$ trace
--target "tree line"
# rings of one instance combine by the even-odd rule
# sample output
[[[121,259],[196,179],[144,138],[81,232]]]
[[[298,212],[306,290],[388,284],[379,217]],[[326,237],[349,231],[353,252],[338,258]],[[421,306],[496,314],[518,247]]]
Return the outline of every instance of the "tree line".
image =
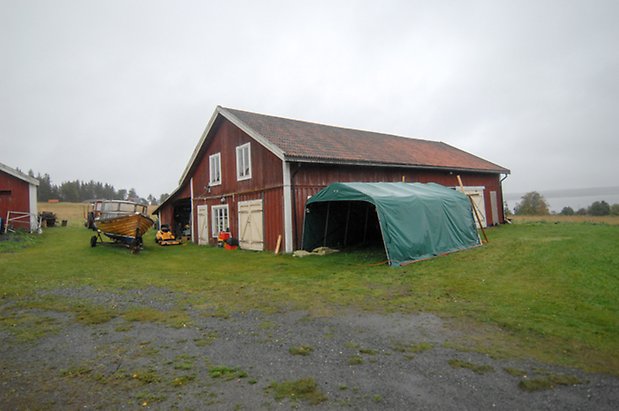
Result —
[[[520,202],[514,207],[514,215],[550,215],[549,206],[544,197],[536,191],[527,193],[522,197]],[[559,214],[568,216],[573,215],[580,215],[603,216],[612,215],[619,216],[619,204],[610,204],[603,200],[593,202],[589,207],[576,210],[568,206],[563,208]]]
[[[126,200],[157,205],[166,199],[170,195],[162,194],[158,198],[150,194],[145,198],[141,197],[134,188],[126,189],[117,189],[112,185],[92,180],[88,181],[84,181],[76,180],[63,182],[59,185],[52,183],[50,175],[46,173],[42,175],[38,172],[36,176],[31,169],[28,173],[28,175],[35,178],[39,181],[39,185],[37,189],[37,195],[38,201],[45,202],[49,200],[57,199],[64,202],[82,202],[97,199],[120,200]]]

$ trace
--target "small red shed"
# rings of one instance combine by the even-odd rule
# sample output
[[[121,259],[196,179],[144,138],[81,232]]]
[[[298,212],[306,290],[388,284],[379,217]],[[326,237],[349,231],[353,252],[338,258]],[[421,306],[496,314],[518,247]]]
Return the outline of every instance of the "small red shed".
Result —
[[[39,184],[38,180],[10,167],[0,163],[0,219],[2,219],[1,227],[4,227],[11,211],[11,223],[14,227],[25,229],[32,231],[36,229],[38,225],[37,220],[37,187]]]
[[[240,242],[241,248],[259,250],[275,250],[280,235],[284,252],[291,252],[301,246],[303,219],[308,198],[330,184],[336,182],[434,182],[450,187],[458,187],[457,175],[461,176],[467,192],[472,195],[482,213],[483,225],[495,225],[504,222],[502,180],[511,172],[505,168],[444,143],[330,126],[231,109],[218,106],[206,127],[180,179],[178,188],[155,211],[161,224],[168,224],[178,233],[185,230],[197,244],[215,244],[220,231],[229,230]]]

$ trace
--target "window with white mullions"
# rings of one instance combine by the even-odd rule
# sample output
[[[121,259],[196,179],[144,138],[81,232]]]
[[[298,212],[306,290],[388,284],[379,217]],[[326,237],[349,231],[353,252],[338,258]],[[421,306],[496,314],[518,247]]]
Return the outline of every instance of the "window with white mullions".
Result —
[[[221,231],[227,231],[229,228],[229,220],[228,205],[222,205],[220,206],[213,206],[211,214],[212,214],[212,236],[217,238]]]
[[[209,184],[212,186],[221,184],[221,157],[220,152],[209,156]]]
[[[237,180],[245,180],[251,178],[251,156],[250,143],[247,143],[240,146],[236,147],[237,173]]]

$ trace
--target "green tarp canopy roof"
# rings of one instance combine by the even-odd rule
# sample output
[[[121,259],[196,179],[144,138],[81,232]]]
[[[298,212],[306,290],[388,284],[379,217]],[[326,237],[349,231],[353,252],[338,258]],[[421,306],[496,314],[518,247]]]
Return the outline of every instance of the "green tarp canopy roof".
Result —
[[[303,249],[310,250],[320,246],[340,247],[363,242],[369,231],[375,230],[377,236],[381,236],[390,265],[395,266],[414,261],[479,245],[480,241],[473,216],[470,200],[461,192],[433,183],[358,183],[333,183],[313,196],[307,201],[303,235]]]

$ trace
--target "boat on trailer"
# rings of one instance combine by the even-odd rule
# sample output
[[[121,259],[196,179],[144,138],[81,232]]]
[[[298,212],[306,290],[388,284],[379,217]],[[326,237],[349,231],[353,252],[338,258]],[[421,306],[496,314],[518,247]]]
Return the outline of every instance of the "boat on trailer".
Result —
[[[91,215],[89,212],[89,221],[93,223],[88,225],[98,233],[91,237],[91,247],[95,247],[98,242],[105,243],[100,235],[102,234],[111,239],[113,243],[127,246],[135,253],[141,249],[143,244],[143,235],[153,226],[154,222],[147,214],[147,205],[129,201],[115,200],[96,200],[91,205]]]

